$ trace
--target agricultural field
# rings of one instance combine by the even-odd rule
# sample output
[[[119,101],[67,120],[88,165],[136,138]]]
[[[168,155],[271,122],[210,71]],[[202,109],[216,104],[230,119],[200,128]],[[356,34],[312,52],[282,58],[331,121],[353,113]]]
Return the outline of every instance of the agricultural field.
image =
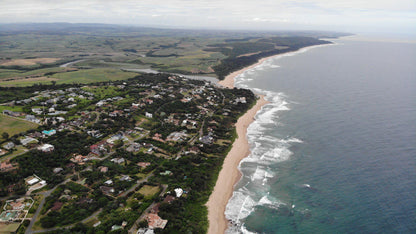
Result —
[[[53,63],[61,59],[57,58],[34,58],[32,59],[19,59],[3,60],[0,63],[0,65],[5,66],[32,66],[38,64],[48,64]]]

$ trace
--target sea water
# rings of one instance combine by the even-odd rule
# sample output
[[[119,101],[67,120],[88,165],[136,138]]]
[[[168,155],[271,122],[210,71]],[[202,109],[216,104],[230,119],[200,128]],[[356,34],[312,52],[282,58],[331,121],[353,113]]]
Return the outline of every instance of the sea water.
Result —
[[[331,45],[306,48],[299,51],[275,57],[248,71],[236,78],[236,86],[250,89],[265,96],[270,103],[264,106],[248,129],[248,138],[252,153],[240,163],[240,169],[243,174],[227,206],[225,214],[232,224],[226,233],[416,233],[416,43],[406,43],[338,39]]]

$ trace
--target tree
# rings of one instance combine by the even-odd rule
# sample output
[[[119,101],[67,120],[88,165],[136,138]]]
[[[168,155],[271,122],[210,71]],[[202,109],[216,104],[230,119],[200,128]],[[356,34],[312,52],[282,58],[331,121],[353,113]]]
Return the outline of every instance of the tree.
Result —
[[[2,134],[2,138],[6,140],[9,138],[9,134],[7,132],[3,132]]]

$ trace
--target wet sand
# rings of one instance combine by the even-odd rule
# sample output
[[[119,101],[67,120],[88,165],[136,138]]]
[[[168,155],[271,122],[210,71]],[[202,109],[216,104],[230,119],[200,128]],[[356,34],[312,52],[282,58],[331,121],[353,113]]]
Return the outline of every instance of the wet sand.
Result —
[[[208,211],[208,217],[209,223],[208,234],[215,234],[224,233],[228,226],[228,220],[226,220],[224,212],[227,204],[232,195],[234,189],[234,185],[238,182],[241,177],[241,173],[238,168],[238,166],[241,160],[249,155],[250,151],[248,141],[246,136],[247,132],[247,128],[254,120],[255,115],[264,105],[268,103],[264,98],[264,96],[260,96],[255,105],[242,116],[238,120],[236,124],[237,138],[233,143],[232,148],[225,159],[213,191],[207,203]],[[232,73],[223,80],[219,82],[219,84],[228,88],[234,88],[234,78],[245,71],[258,65],[271,57],[261,59],[258,63],[253,65]]]

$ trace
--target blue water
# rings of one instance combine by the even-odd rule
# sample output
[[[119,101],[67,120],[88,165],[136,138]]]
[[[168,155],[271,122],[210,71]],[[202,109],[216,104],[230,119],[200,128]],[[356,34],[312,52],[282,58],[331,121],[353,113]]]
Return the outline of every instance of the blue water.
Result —
[[[243,176],[227,206],[226,216],[234,225],[228,229],[228,233],[250,232],[259,233],[416,233],[416,44],[408,43],[362,41],[337,39],[334,45],[314,47],[272,59],[236,78],[237,87],[250,88],[265,95],[270,102],[258,114],[255,121],[247,130],[252,152],[240,165]]]

